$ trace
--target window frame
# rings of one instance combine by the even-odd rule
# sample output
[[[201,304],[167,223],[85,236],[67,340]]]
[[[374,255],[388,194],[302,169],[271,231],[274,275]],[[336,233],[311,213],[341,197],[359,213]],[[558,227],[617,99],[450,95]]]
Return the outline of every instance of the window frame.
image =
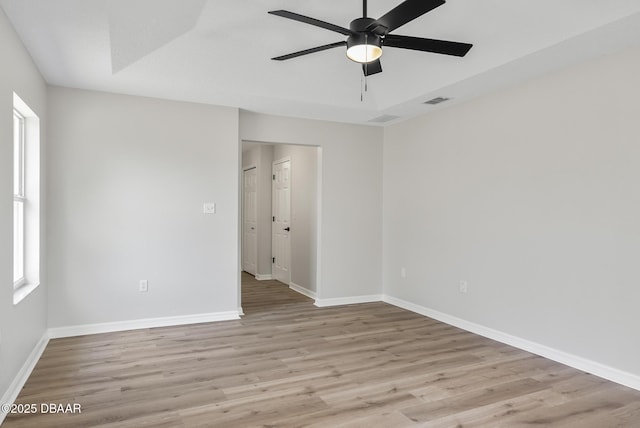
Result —
[[[13,91],[13,122],[15,126],[13,145],[15,149],[12,160],[13,174],[14,218],[13,222],[14,230],[13,264],[14,270],[12,285],[13,291],[13,304],[17,305],[40,286],[40,273],[41,225],[40,212],[41,190],[40,181],[41,177],[40,158],[41,147],[40,120],[38,115]]]
[[[26,283],[25,224],[25,206],[27,202],[25,180],[25,117],[21,112],[14,108],[13,110],[14,126],[14,157],[13,164],[14,172],[13,195],[14,207],[13,230],[14,243],[13,250],[13,289],[16,290]],[[20,273],[16,278],[16,272]],[[18,126],[16,130],[16,122]]]

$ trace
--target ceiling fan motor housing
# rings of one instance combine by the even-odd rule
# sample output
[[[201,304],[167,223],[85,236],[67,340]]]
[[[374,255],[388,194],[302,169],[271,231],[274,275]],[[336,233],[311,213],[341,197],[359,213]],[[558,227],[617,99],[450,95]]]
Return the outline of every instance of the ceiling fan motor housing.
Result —
[[[366,17],[362,17],[364,18],[358,18],[354,20],[350,23],[350,30],[354,32],[364,32],[366,31],[368,26],[375,22],[375,19]]]
[[[388,28],[387,28],[372,18],[366,17],[361,18],[354,19],[350,24],[350,30],[353,32],[366,32],[370,34],[376,34],[383,37],[388,32]]]

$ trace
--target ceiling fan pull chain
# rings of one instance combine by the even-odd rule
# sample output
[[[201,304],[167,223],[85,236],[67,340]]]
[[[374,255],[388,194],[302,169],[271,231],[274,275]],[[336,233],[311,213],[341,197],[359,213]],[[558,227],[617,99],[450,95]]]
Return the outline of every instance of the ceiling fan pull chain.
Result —
[[[365,58],[368,62],[365,62],[365,68],[364,87],[364,91],[367,92],[368,90],[368,64],[369,66],[368,55],[369,52],[367,48],[365,51]],[[369,34],[365,33],[365,45],[369,46],[368,45],[368,35]]]

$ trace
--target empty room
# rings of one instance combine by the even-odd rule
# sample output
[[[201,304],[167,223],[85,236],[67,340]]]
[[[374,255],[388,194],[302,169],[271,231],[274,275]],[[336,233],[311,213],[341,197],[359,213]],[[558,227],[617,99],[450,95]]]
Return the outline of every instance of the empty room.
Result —
[[[595,427],[640,427],[640,191],[640,3],[636,0],[487,1],[457,0],[235,1],[223,0],[0,0],[0,423],[3,427]]]

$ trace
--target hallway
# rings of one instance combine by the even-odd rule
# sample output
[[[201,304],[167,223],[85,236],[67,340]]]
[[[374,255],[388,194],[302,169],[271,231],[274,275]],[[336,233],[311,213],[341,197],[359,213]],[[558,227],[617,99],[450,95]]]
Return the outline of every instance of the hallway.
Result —
[[[301,294],[290,289],[284,284],[276,280],[259,281],[253,276],[243,271],[241,275],[242,287],[242,306],[245,316],[249,315],[251,316],[266,312],[276,312],[290,306],[296,306],[301,304],[313,308],[313,300]]]

